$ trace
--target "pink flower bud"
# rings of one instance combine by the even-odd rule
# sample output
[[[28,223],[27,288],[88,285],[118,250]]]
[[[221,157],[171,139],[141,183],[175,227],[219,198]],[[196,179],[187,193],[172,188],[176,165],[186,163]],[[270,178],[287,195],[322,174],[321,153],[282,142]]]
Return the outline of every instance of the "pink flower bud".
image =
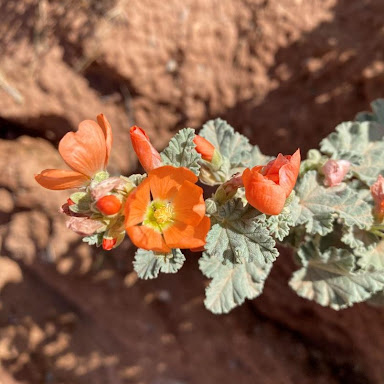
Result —
[[[107,179],[102,181],[95,186],[91,191],[92,198],[97,201],[98,200],[105,196],[110,192],[113,190],[120,190],[124,189],[124,186],[127,182],[118,177],[111,177]]]
[[[103,224],[95,220],[90,219],[86,217],[71,217],[66,223],[67,228],[82,236],[89,236],[93,234],[96,230],[100,229],[103,225]]]
[[[351,162],[344,160],[334,160],[330,159],[323,165],[322,170],[324,174],[325,178],[324,183],[326,186],[331,187],[338,185],[342,182],[345,176],[348,172],[350,168]]]
[[[375,203],[375,207],[377,215],[379,219],[383,219],[384,217],[384,179],[382,175],[379,175],[376,182],[371,186],[371,193]]]

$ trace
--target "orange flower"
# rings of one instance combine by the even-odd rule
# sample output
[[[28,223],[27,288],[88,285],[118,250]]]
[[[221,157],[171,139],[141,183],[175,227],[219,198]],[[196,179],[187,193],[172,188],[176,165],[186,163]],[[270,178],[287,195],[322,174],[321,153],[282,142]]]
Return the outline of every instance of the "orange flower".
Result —
[[[195,150],[200,154],[201,154],[203,160],[205,160],[209,162],[211,162],[214,155],[215,149],[215,147],[208,141],[204,138],[198,135],[195,135],[194,142],[195,146],[196,144]]]
[[[171,166],[163,166],[150,171],[148,176],[127,198],[125,209],[125,224],[126,232],[137,247],[158,252],[170,252],[172,248],[195,248],[204,246],[207,233],[210,227],[210,220],[205,214],[205,206],[202,189],[195,185],[197,178],[195,174],[186,168],[178,168]]]
[[[245,189],[246,200],[254,207],[265,214],[272,215],[276,215],[280,213],[284,206],[286,199],[292,191],[295,185],[298,175],[300,167],[300,151],[299,149],[291,156],[284,156],[280,153],[275,160],[270,161],[265,167],[259,166],[245,170],[242,177]]]
[[[100,113],[97,117],[97,122],[90,120],[86,120],[80,123],[77,132],[69,132],[62,138],[59,144],[59,151],[63,159],[72,170],[48,169],[44,170],[39,174],[35,175],[36,181],[42,186],[48,189],[57,190],[76,188],[86,185],[95,174],[106,169],[108,163],[112,142],[112,131],[109,123],[104,115]]]
[[[148,172],[160,166],[161,166],[161,159],[160,155],[156,149],[151,144],[148,136],[145,131],[141,128],[137,126],[132,126],[130,129],[130,134],[133,148],[136,153],[141,164],[146,172]]]

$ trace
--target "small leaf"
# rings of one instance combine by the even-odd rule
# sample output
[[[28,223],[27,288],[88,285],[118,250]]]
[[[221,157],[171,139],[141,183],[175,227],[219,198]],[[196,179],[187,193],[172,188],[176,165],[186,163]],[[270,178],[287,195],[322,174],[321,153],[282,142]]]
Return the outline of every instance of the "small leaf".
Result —
[[[82,238],[82,241],[87,243],[90,245],[95,245],[99,248],[102,244],[103,238],[103,233],[98,233],[96,234],[95,234],[88,236]]]
[[[330,307],[336,310],[348,307],[354,304],[367,300],[375,293],[384,289],[384,275],[382,272],[368,271],[360,271],[354,272],[355,262],[355,256],[347,250],[332,247],[322,253],[318,249],[314,253],[314,247],[305,243],[299,250],[300,258],[306,260],[304,267],[294,273],[290,283],[291,288],[295,290],[299,296],[315,301],[321,305]]]
[[[76,192],[71,195],[70,198],[75,204],[69,206],[70,211],[74,212],[75,213],[86,213],[90,212],[91,207],[91,197],[89,193],[85,192]]]
[[[289,235],[290,231],[290,227],[294,224],[289,208],[285,207],[282,212],[278,215],[274,215],[270,216],[267,220],[268,229],[271,235],[280,241],[282,241],[285,237]]]
[[[193,140],[195,136],[195,131],[190,128],[184,128],[177,133],[171,140],[167,148],[161,153],[161,157],[164,165],[172,165],[176,167],[185,167],[189,169],[197,175],[199,174],[200,167],[199,162],[202,156],[196,152],[195,147]]]
[[[381,241],[373,245],[367,249],[360,248],[355,250],[355,254],[359,256],[358,264],[361,268],[365,270],[369,270],[384,271],[384,240]]]
[[[152,279],[157,278],[160,272],[165,273],[176,273],[182,266],[185,260],[185,257],[182,252],[178,249],[173,249],[174,253],[165,254],[155,253],[155,252],[142,249],[138,249],[135,255],[135,259],[133,263],[134,269],[138,274],[139,278],[146,279]]]

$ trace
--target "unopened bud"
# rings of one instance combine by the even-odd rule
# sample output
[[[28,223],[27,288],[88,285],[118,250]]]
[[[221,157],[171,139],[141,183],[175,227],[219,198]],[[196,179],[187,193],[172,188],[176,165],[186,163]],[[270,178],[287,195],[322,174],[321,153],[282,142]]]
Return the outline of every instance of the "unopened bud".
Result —
[[[162,163],[160,155],[156,149],[152,145],[146,132],[141,128],[137,126],[132,126],[130,129],[130,135],[134,151],[138,157],[139,161],[143,167],[146,172],[148,172],[162,165]]]
[[[110,238],[104,238],[102,242],[102,246],[104,250],[109,250],[113,249],[117,241],[117,239],[115,238],[108,239]]]
[[[239,188],[244,186],[242,179],[241,173],[237,173],[228,181],[222,184],[217,190],[215,194],[215,199],[218,203],[222,204],[235,196]]]
[[[209,141],[202,137],[196,134],[193,141],[196,146],[195,149],[199,154],[201,154],[203,160],[210,162],[212,161],[214,155],[215,149],[215,148]]]
[[[113,215],[119,212],[122,206],[122,204],[120,200],[114,195],[106,195],[97,201],[96,204],[97,209],[103,214],[109,216],[109,215]]]
[[[348,172],[350,168],[351,164],[349,161],[343,160],[336,160],[330,159],[323,165],[322,170],[325,176],[324,183],[327,186],[332,187],[340,184],[343,180],[345,176]]]

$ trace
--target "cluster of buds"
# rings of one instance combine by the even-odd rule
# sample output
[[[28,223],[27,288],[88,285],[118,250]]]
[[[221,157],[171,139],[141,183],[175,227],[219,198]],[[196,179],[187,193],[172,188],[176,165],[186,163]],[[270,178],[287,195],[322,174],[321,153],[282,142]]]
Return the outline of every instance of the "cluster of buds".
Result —
[[[92,182],[83,191],[74,193],[70,197],[67,202],[62,206],[61,211],[68,216],[67,227],[76,233],[84,237],[96,235],[96,239],[106,251],[118,246],[125,237],[124,220],[122,213],[125,201],[130,192],[135,188],[135,184],[128,178],[122,176],[118,177],[108,177],[107,172],[101,172],[96,174]]]

